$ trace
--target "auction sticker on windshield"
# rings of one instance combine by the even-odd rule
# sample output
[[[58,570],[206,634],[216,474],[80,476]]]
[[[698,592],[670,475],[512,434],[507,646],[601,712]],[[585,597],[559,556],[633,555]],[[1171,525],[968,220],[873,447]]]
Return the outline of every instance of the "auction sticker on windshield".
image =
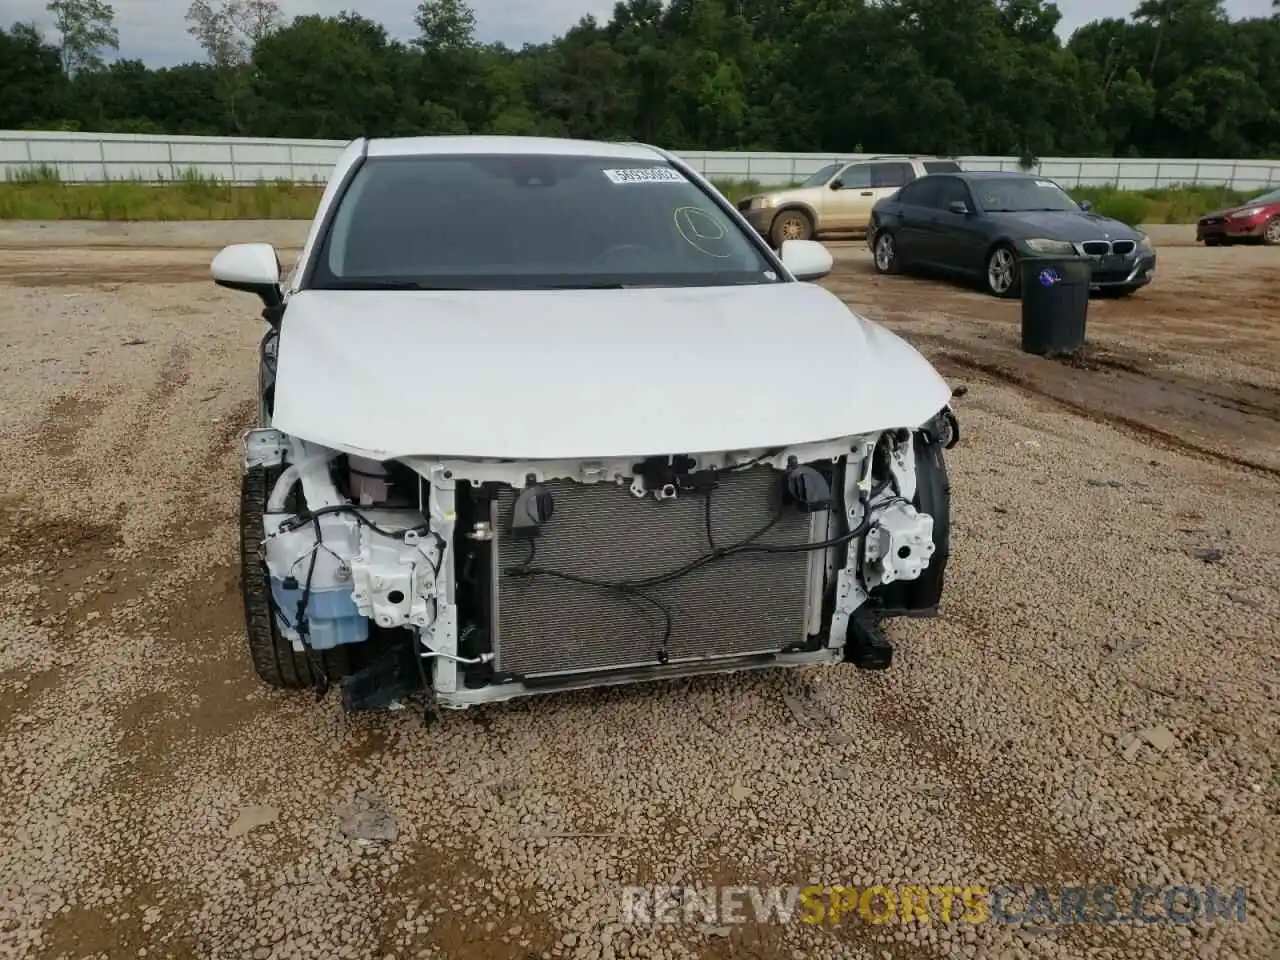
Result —
[[[641,183],[683,183],[688,181],[679,171],[670,168],[662,167],[647,167],[628,169],[606,169],[602,171],[614,184]]]

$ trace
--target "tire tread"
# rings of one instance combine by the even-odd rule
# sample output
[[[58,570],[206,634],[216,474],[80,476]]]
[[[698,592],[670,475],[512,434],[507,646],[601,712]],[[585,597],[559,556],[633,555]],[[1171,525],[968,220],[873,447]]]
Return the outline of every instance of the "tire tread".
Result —
[[[280,689],[313,689],[321,673],[329,679],[337,679],[346,672],[347,658],[345,651],[312,651],[310,656],[294,651],[291,643],[280,634],[272,607],[269,580],[260,563],[258,549],[264,534],[263,517],[270,492],[281,470],[256,466],[247,469],[242,475],[240,512],[241,588],[247,641],[251,660],[256,673],[267,684]]]

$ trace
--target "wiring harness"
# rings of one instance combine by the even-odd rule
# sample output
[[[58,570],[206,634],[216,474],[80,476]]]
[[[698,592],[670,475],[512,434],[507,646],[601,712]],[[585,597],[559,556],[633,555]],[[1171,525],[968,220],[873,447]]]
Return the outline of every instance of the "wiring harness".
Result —
[[[878,490],[860,497],[861,516],[857,525],[840,535],[823,541],[798,544],[767,544],[758,542],[784,518],[786,506],[784,501],[769,522],[742,541],[718,547],[714,537],[712,519],[712,493],[716,484],[714,472],[710,482],[701,486],[704,497],[704,529],[709,551],[675,569],[659,575],[635,580],[612,580],[583,576],[536,565],[536,540],[530,539],[530,554],[522,565],[505,568],[504,575],[515,578],[543,576],[591,587],[614,591],[648,604],[660,611],[664,623],[662,641],[655,658],[664,665],[669,662],[669,646],[673,630],[673,618],[670,608],[647,591],[683,578],[697,570],[730,557],[753,553],[779,554],[806,553],[840,547],[866,534],[872,525],[872,498]],[[878,508],[902,499],[896,496],[874,504]],[[758,463],[762,457],[733,469],[745,469]]]

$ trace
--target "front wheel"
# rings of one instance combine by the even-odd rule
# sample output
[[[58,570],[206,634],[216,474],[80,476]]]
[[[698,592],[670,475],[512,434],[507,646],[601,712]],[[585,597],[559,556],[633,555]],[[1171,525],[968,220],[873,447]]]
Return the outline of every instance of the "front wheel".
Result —
[[[1280,215],[1274,215],[1265,224],[1263,235],[1263,243],[1266,245],[1280,245]]]
[[[943,444],[916,432],[913,441],[917,487],[912,503],[915,509],[932,517],[935,551],[927,566],[916,580],[899,580],[872,590],[868,607],[883,616],[929,616],[938,613],[944,591],[945,573],[950,553],[951,484],[946,464]]]
[[[812,238],[814,230],[812,222],[807,214],[801,210],[786,210],[776,216],[771,227],[770,236],[774,249],[780,249],[783,242],[790,240],[808,240]]]
[[[900,272],[895,239],[892,233],[887,230],[883,230],[876,235],[873,247],[873,258],[877,272],[884,274],[895,274]]]
[[[987,259],[986,281],[988,292],[999,298],[1014,298],[1020,295],[1019,264],[1014,250],[1008,244],[1001,244],[992,250]]]
[[[311,656],[294,650],[291,642],[280,633],[276,619],[268,575],[259,552],[265,534],[263,516],[270,492],[281,472],[280,468],[265,468],[255,465],[243,474],[240,506],[241,588],[249,653],[255,672],[268,685],[282,689],[313,689],[341,676],[348,667],[346,651],[311,651]]]

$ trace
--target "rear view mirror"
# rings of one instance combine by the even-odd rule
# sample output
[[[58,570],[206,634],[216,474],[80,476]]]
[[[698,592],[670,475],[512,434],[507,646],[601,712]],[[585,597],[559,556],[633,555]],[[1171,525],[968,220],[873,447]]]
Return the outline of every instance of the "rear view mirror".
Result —
[[[1083,200],[1079,202],[1079,206],[1081,210],[1087,212],[1092,209],[1092,205],[1091,201],[1087,200]]]
[[[952,213],[960,215],[967,215],[969,211],[967,204],[963,201],[958,200],[950,202],[948,208]]]
[[[787,240],[782,243],[780,250],[780,257],[784,266],[798,280],[806,281],[819,279],[830,273],[833,267],[833,257],[823,244],[810,240]]]
[[[211,264],[211,270],[215,284],[231,289],[254,293],[261,297],[267,307],[279,306],[283,299],[280,287],[280,263],[274,247],[266,243],[243,243],[228,245],[216,255]]]
[[[842,180],[837,178],[830,183],[830,189],[834,190],[838,190],[842,188],[843,184]]]

